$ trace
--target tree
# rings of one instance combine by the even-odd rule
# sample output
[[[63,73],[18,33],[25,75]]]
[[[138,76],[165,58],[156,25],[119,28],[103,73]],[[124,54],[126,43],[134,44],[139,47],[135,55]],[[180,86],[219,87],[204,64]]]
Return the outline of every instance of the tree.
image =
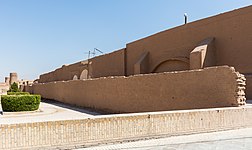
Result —
[[[18,89],[18,84],[14,82],[15,83],[11,84],[11,86],[8,92],[20,92],[19,87]]]

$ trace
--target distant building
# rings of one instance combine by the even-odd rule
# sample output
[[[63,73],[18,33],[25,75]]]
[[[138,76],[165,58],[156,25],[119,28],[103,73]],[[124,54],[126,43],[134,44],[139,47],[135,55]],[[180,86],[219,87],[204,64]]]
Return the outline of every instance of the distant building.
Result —
[[[9,77],[5,77],[5,81],[4,83],[0,83],[0,95],[4,95],[7,94],[7,90],[8,91],[11,84],[16,83],[18,84],[21,91],[23,91],[23,87],[26,85],[30,85],[33,84],[33,81],[29,80],[25,80],[23,79],[19,80],[18,78],[18,74],[16,73],[10,73],[10,76]]]

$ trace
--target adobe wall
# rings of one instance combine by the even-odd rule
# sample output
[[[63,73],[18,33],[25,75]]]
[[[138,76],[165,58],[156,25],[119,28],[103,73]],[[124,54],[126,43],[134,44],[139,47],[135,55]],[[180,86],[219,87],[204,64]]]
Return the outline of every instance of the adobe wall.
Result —
[[[149,72],[160,72],[176,70],[182,70],[189,69],[190,64],[184,60],[188,60],[189,63],[190,52],[203,40],[209,37],[215,38],[214,45],[216,49],[216,65],[227,65],[235,67],[240,73],[252,73],[252,58],[251,60],[252,52],[252,14],[252,6],[247,7],[204,19],[190,23],[158,33],[131,43],[127,44],[127,75],[134,75],[134,64],[140,59],[142,54],[147,51],[149,52],[149,65],[148,63]]]
[[[247,75],[245,76],[246,78],[246,93],[245,91],[246,94],[246,98],[250,100],[252,100],[252,75]]]
[[[18,85],[18,77],[17,73],[10,73],[10,78],[9,83],[10,85],[14,83],[17,83]]]
[[[54,71],[44,74],[40,76],[39,83],[44,83],[56,81],[63,81],[83,79],[94,78],[112,76],[124,76],[125,74],[125,58],[124,60],[125,54],[125,49],[123,49],[107,54],[92,58],[88,60],[69,65],[64,65],[60,68],[58,68]]]
[[[0,95],[6,95],[8,90],[9,90],[9,84],[4,83],[0,83]]]
[[[86,64],[84,68],[68,67],[63,67],[55,71],[41,76],[40,83],[56,81],[93,78],[112,76],[130,75],[148,73],[177,71],[194,69],[193,64],[197,65],[198,61],[204,66],[214,66],[227,65],[235,67],[236,70],[243,74],[252,74],[252,58],[251,60],[252,52],[251,50],[252,46],[252,6],[248,6],[240,9],[218,15],[176,27],[130,43],[126,45],[126,49],[120,50],[115,52],[90,59],[90,63]],[[199,47],[200,43],[209,38],[214,39],[206,50],[211,49],[211,53],[203,51],[202,54],[206,55],[206,58],[191,55],[191,52]],[[247,91],[252,91],[252,81],[248,80]],[[248,98],[252,100],[252,93],[248,93]]]
[[[25,85],[23,88],[24,93],[25,92],[34,93],[33,90],[33,86],[31,85]]]
[[[81,74],[81,72],[85,69],[87,69],[87,61],[81,61],[83,62],[79,62],[69,65],[64,65],[60,68],[59,68],[54,71],[41,75],[38,82],[41,83],[45,83],[55,81],[62,81],[73,80],[73,78],[75,75],[79,78]]]
[[[88,68],[89,72],[89,76],[92,78],[104,77],[111,76],[124,76],[125,74],[125,59],[124,61],[125,53],[125,49],[120,49],[122,50],[114,51],[114,52],[89,59],[89,64]]]
[[[81,106],[94,108],[100,110],[105,110],[111,112],[140,112],[159,111],[185,109],[207,108],[231,106],[237,106],[245,104],[244,90],[245,82],[244,76],[234,71],[234,69],[226,66],[209,68],[198,70],[164,73],[142,75],[127,77],[116,77],[82,80],[55,82],[33,85],[33,92],[37,94],[41,94],[43,98],[52,99],[71,104]]]
[[[126,69],[125,73],[128,75],[134,75],[134,66],[139,60],[144,53],[148,52],[148,62],[144,68],[148,68],[146,73],[157,72],[164,72],[178,70],[190,70],[190,54],[198,44],[208,38],[214,38],[214,42],[212,44],[215,50],[215,64],[211,63],[210,66],[221,65],[227,65],[235,67],[240,72],[244,74],[252,73],[252,67],[248,67],[252,65],[252,59],[249,58],[252,54],[251,48],[252,46],[251,40],[252,40],[252,16],[252,6],[248,6],[243,8],[193,22],[173,28],[127,44],[126,48],[112,53],[92,58],[91,60],[94,64],[89,72],[93,72],[93,78],[113,75],[116,76],[117,74],[122,75],[122,70]],[[106,67],[111,67],[107,69],[103,69]],[[124,60],[126,63],[122,65]],[[210,58],[208,61],[212,61]],[[56,79],[51,81],[57,81]]]

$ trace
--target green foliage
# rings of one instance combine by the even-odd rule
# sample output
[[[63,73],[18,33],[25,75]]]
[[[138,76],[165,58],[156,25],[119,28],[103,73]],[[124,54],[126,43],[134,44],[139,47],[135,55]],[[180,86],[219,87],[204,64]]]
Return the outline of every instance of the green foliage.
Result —
[[[11,86],[8,92],[20,92],[19,87],[18,89],[18,84],[14,82],[15,83],[11,84]]]
[[[38,109],[41,100],[41,96],[39,95],[2,95],[1,98],[2,107],[3,111],[11,112],[24,111],[33,111]]]
[[[8,95],[30,95],[30,93],[28,92],[7,92]]]

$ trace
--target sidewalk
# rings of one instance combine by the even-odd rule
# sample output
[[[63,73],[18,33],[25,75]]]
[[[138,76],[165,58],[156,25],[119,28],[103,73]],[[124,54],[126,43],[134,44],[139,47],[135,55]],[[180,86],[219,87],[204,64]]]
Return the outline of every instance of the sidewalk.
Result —
[[[0,115],[0,124],[16,124],[23,123],[42,122],[50,121],[67,120],[74,120],[79,119],[90,118],[97,115],[102,115],[98,112],[92,111],[87,109],[70,106],[62,103],[51,101],[43,101],[45,102],[41,102],[39,109],[40,110],[29,112],[4,112],[3,115]]]
[[[4,115],[0,117],[1,134],[0,139],[0,149],[9,149],[14,148],[18,149],[35,148],[46,148],[50,149],[55,148],[67,148],[71,149],[85,147],[94,145],[103,144],[95,147],[90,147],[90,149],[134,149],[138,150],[149,149],[196,149],[205,149],[209,147],[212,149],[219,149],[219,145],[229,146],[237,142],[230,149],[234,147],[237,149],[250,149],[251,145],[252,131],[252,104],[240,107],[217,108],[194,110],[185,110],[161,112],[152,112],[144,113],[107,115],[78,107],[71,106],[61,103],[53,101],[43,101],[39,110],[34,112],[4,112]],[[215,135],[203,132],[209,132],[233,129],[242,128],[246,127],[251,129],[241,132],[230,133],[224,132],[214,132],[219,134]],[[121,142],[124,144],[117,144],[103,145],[112,142]],[[135,142],[124,143],[130,140]],[[154,138],[160,137],[159,140]],[[220,148],[225,150],[225,147]],[[183,135],[188,134],[187,137]],[[211,124],[208,122],[214,122]],[[241,147],[235,147],[236,145]],[[189,116],[194,116],[193,118]],[[224,117],[227,119],[222,119]]]
[[[246,128],[242,129],[232,130],[227,131],[208,133],[197,134],[181,136],[167,137],[169,138],[154,139],[142,141],[131,142],[127,143],[117,144],[104,145],[87,148],[77,149],[80,150],[225,150],[223,149],[230,150],[252,150],[252,128]]]

